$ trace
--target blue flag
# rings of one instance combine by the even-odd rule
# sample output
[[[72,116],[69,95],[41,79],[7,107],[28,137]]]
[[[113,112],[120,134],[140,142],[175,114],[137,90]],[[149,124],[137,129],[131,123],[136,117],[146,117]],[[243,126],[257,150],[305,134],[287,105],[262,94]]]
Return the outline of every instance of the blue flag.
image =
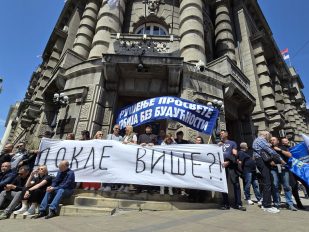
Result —
[[[309,164],[301,161],[292,157],[292,158],[289,159],[290,172],[291,171],[296,175],[305,181],[305,182],[309,187]]]
[[[206,134],[211,134],[216,124],[219,113],[218,109],[217,109],[212,106],[207,106],[179,98],[170,96],[160,97],[145,100],[132,105],[121,109],[116,121],[119,125],[121,129],[125,128],[127,125],[136,126],[152,122],[158,120],[162,120],[171,119],[179,122],[197,131],[202,132]]]
[[[305,142],[302,142],[291,148],[290,147],[290,151],[293,157],[300,160],[301,161],[305,163],[309,163],[309,154],[307,144],[306,146]]]

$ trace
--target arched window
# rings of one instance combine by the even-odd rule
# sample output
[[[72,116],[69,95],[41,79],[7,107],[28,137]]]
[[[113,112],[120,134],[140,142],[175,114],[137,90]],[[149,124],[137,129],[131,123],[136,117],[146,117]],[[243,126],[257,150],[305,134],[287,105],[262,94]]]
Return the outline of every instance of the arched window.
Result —
[[[144,24],[136,29],[136,34],[144,34],[158,36],[163,36],[168,35],[168,33],[166,29],[159,24],[151,23],[147,23],[146,25]]]

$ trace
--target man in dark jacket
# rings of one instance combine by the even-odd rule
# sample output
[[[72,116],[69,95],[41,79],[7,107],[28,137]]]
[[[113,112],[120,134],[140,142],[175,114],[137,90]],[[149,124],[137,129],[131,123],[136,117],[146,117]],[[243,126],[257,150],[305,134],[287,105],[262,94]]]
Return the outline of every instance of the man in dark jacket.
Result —
[[[8,184],[12,183],[16,175],[16,174],[11,171],[11,166],[9,162],[5,162],[1,165],[0,182],[0,192],[4,190],[4,187]]]
[[[6,219],[9,218],[14,209],[17,207],[20,202],[22,198],[24,187],[29,175],[29,167],[27,166],[23,166],[19,168],[18,173],[18,174],[11,184],[7,184],[4,189],[0,194],[0,208],[1,208],[6,200],[10,200],[10,204],[9,205],[3,212],[0,216],[0,220]]]
[[[11,160],[11,154],[13,150],[13,145],[11,144],[6,144],[2,151],[1,150],[0,159],[0,165],[1,167],[2,163],[6,162],[10,162]]]
[[[247,201],[248,205],[253,205],[254,203],[250,198],[250,188],[252,184],[254,192],[259,205],[263,204],[262,203],[261,201],[262,197],[259,188],[259,184],[257,179],[256,166],[255,162],[248,152],[248,147],[247,143],[243,142],[240,145],[240,151],[238,152],[239,160],[241,164],[242,171],[245,184],[244,186],[245,200]]]
[[[60,202],[62,198],[70,197],[73,193],[75,186],[75,176],[74,171],[70,170],[69,167],[69,162],[65,160],[64,160],[60,162],[59,166],[59,170],[56,177],[53,181],[51,186],[47,187],[45,196],[44,197],[40,205],[39,212],[39,214],[34,218],[40,218],[45,216],[45,220],[56,216],[59,205]],[[47,212],[49,200],[51,197],[52,201],[49,206],[49,212],[47,216],[46,214],[46,210]]]

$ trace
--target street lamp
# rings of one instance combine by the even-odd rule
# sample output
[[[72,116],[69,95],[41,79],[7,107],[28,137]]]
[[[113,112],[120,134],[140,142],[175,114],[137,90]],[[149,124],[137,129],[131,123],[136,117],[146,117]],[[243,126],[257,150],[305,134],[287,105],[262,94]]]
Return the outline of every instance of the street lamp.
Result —
[[[56,108],[55,116],[54,117],[52,122],[50,126],[53,128],[55,128],[57,124],[57,119],[59,112],[60,108],[62,107],[66,107],[68,105],[69,101],[69,97],[67,96],[63,93],[54,93],[53,98],[53,103],[55,104]]]

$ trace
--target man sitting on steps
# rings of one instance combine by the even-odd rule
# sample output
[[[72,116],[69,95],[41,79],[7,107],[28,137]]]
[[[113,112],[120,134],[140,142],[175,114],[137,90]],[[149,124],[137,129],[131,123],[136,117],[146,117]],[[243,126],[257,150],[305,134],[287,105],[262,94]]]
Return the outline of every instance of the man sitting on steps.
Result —
[[[45,220],[56,216],[59,205],[60,202],[62,198],[66,198],[71,196],[73,193],[75,186],[75,176],[74,171],[70,170],[69,167],[69,162],[65,160],[64,160],[59,163],[59,170],[56,177],[53,182],[51,186],[47,187],[45,195],[40,205],[39,212],[39,214],[34,218],[40,218],[45,216]],[[52,198],[52,201],[48,207],[49,200],[51,200]],[[49,209],[49,212],[46,216],[47,209]]]

